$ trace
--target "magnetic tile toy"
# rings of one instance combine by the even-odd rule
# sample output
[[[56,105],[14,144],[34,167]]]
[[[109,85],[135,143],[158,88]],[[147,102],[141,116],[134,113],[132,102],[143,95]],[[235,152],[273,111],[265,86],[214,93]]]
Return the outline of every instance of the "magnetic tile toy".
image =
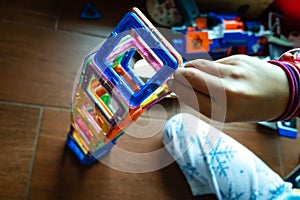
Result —
[[[133,8],[132,11],[127,13],[113,31],[108,39],[104,42],[100,48],[86,57],[83,62],[79,77],[75,83],[75,88],[72,100],[71,127],[68,134],[67,143],[70,149],[74,151],[82,164],[89,165],[107,153],[114,145],[119,137],[123,134],[125,129],[141,115],[147,108],[155,103],[165,96],[170,93],[166,85],[166,82],[182,62],[182,58],[176,51],[158,31],[137,8]],[[156,73],[147,81],[143,81],[133,70],[134,66],[131,63],[135,55],[146,60]]]

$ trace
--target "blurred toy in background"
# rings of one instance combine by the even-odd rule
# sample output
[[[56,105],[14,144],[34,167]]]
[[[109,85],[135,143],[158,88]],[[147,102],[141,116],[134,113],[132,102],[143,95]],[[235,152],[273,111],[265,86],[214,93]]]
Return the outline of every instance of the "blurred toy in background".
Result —
[[[180,12],[177,7],[174,1],[175,0],[147,0],[146,3],[146,8],[150,17],[151,17],[152,21],[161,26],[169,28],[173,26],[179,25],[182,23],[183,19]]]
[[[125,129],[131,124],[149,107],[171,92],[167,88],[166,82],[182,62],[182,58],[177,52],[147,19],[137,8],[133,8],[132,11],[127,13],[112,32],[109,38],[104,42],[100,48],[86,57],[79,72],[78,77],[75,82],[75,87],[73,92],[71,118],[71,127],[68,134],[67,143],[68,147],[76,154],[82,164],[87,165],[91,164],[104,155],[112,148]],[[148,62],[148,66],[152,68],[155,72],[147,81],[143,81],[134,71],[131,65],[131,61],[136,55]]]
[[[290,1],[282,0],[274,0],[274,5],[277,9],[281,11],[286,20],[286,28],[290,30],[291,31],[300,31],[300,25],[299,23],[300,19],[300,15],[299,8],[300,4],[299,0],[288,0]]]
[[[271,59],[277,59],[282,53],[292,49],[300,47],[300,24],[298,23],[300,19],[299,5],[300,5],[298,0],[285,1],[281,0],[274,0],[273,4],[268,8],[268,27],[272,34],[269,38],[270,55]]]
[[[272,32],[275,33],[279,30],[281,31],[281,37],[285,37],[284,38],[285,41],[290,43],[288,47],[289,49],[294,48],[299,48],[300,46],[300,24],[298,23],[300,19],[299,5],[300,5],[298,0],[282,1],[284,0],[275,0],[272,6],[271,7],[271,12],[269,13],[274,13],[282,19],[278,20],[278,23],[279,21],[281,27],[280,28],[276,30],[272,29]]]
[[[295,139],[296,138],[297,138],[298,131],[296,123],[296,118],[292,118],[294,119],[287,121],[269,122],[259,122],[258,124],[262,126],[267,127],[277,132],[278,135],[281,136]]]
[[[300,31],[294,31],[290,33],[289,32],[288,40],[293,44],[293,48],[299,48],[300,46]]]
[[[219,14],[210,12],[204,14],[200,13],[197,5],[194,0],[188,0],[184,1],[180,0],[175,0],[171,4],[171,0],[165,1],[161,1],[147,0],[156,2],[159,6],[155,7],[165,8],[163,12],[167,16],[173,16],[171,11],[177,8],[182,18],[181,22],[182,26],[171,26],[172,30],[174,30],[173,35],[166,36],[175,48],[186,60],[190,60],[203,57],[208,53],[211,58],[215,59],[239,53],[243,54],[263,56],[268,54],[268,42],[267,38],[271,33],[263,28],[265,27],[259,21],[243,21],[238,14]],[[155,19],[157,19],[160,12],[159,10],[150,10],[154,7],[153,4],[151,8],[148,6],[149,15]],[[164,22],[165,16],[160,20],[154,20],[159,23],[163,21],[162,25],[168,25]],[[169,8],[164,4],[168,4],[172,5],[169,14],[166,10]],[[178,23],[180,18],[177,17],[176,23]],[[171,25],[176,21],[168,23]],[[178,15],[176,10],[176,16]]]
[[[181,53],[184,58],[191,59],[201,58],[201,54],[206,52],[214,59],[215,59],[235,54],[243,54],[261,56],[266,56],[268,51],[268,41],[267,36],[269,35],[269,31],[265,31],[263,25],[258,22],[243,22],[239,17],[232,15],[221,15],[213,13],[208,13],[206,17],[198,17],[196,20],[196,27],[188,27],[183,31],[177,28],[173,28],[173,29],[182,33],[186,36],[183,39],[181,34],[173,34],[172,43],[177,50]]]
[[[286,35],[287,35],[285,28],[285,17],[280,13],[276,11],[272,10],[268,12],[268,28],[271,32],[271,34],[268,39],[269,45],[269,56],[271,60],[276,60],[285,52],[286,52],[292,48],[293,48],[293,43],[289,41],[289,40]]]
[[[101,14],[92,3],[87,3],[83,9],[80,15],[81,18],[84,19],[100,19],[102,17]]]

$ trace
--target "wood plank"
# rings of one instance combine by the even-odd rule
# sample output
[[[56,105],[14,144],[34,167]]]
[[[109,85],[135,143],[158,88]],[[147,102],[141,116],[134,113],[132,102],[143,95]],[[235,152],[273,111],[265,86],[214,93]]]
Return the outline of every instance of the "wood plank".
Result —
[[[0,99],[8,101],[13,101],[41,105],[63,107],[69,107],[71,101],[71,97],[75,76],[85,56],[97,45],[103,40],[95,37],[80,35],[62,31],[57,31],[18,24],[19,25],[4,22],[0,22],[1,30],[0,35],[1,39],[0,46],[0,62],[1,66],[0,81],[1,88],[0,93]]]
[[[280,152],[282,160],[283,166],[283,170],[284,176],[285,176],[291,172],[299,163],[300,165],[300,147],[299,142],[300,144],[300,138],[298,137],[297,139],[281,138],[279,145],[280,145]]]
[[[0,19],[7,21],[20,23],[25,24],[37,25],[38,26],[54,28],[58,26],[58,22],[62,8],[62,0],[43,1],[37,0],[29,0],[25,1],[17,0],[13,1],[9,0],[0,0]]]
[[[35,150],[35,141],[39,122],[40,110],[39,108],[28,108],[21,106],[9,105],[0,103],[0,161],[0,199],[21,199],[25,198],[28,182],[30,179],[30,171],[31,171],[33,155]]]

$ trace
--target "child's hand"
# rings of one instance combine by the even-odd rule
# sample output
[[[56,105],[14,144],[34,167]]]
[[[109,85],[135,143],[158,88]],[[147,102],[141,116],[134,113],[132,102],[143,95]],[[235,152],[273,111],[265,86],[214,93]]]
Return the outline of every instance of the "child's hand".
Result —
[[[290,93],[288,80],[285,73],[281,68],[264,61],[244,55],[235,55],[215,61],[201,60],[201,59],[192,61],[186,64],[185,68],[178,69],[174,74],[174,78],[169,84],[170,89],[177,94],[180,100],[207,116],[214,120],[230,122],[235,121],[261,121],[274,119],[280,115],[285,111],[289,98]],[[198,101],[198,104],[193,103],[196,97]]]

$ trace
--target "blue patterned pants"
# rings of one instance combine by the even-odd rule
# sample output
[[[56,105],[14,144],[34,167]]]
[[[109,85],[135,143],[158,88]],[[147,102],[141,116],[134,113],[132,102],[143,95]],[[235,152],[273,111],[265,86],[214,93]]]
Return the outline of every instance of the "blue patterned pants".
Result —
[[[176,162],[184,174],[193,194],[193,195],[214,194],[220,199],[229,200],[234,200],[238,199],[245,200],[249,199],[253,200],[257,199],[261,200],[268,199],[300,199],[300,197],[293,193],[292,185],[286,182],[254,154],[242,145],[230,137],[196,117],[190,114],[182,113],[171,118],[166,124],[163,133],[163,141],[165,146]]]

